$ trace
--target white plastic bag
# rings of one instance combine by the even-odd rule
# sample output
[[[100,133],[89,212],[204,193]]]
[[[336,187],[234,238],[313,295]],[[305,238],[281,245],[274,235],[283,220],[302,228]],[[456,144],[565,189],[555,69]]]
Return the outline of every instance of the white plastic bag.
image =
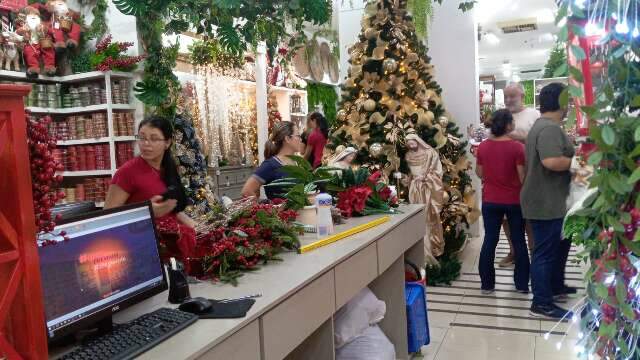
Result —
[[[378,325],[373,325],[375,326],[368,327],[362,335],[340,348],[336,350],[336,360],[395,360],[395,347],[382,331]]]
[[[336,313],[334,327],[335,347],[339,348],[348,343],[365,332],[371,325],[375,325],[383,319],[386,312],[386,304],[378,299],[369,288],[364,288],[351,300],[346,304]]]

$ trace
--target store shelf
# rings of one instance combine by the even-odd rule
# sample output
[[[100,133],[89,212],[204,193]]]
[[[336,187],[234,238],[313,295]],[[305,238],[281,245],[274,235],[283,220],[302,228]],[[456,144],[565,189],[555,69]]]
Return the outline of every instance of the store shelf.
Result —
[[[102,111],[106,111],[108,106],[107,104],[101,104],[97,105],[92,105],[84,107],[60,108],[53,108],[31,107],[24,108],[31,113],[42,114],[71,114],[93,112]]]
[[[305,90],[289,88],[285,87],[277,86],[270,86],[269,89],[275,91],[291,93],[306,93],[306,91]]]
[[[136,140],[135,136],[118,136],[114,138],[114,141],[119,142],[123,142],[134,141]]]
[[[57,146],[61,146],[82,145],[85,144],[108,143],[110,139],[109,137],[102,137],[100,138],[81,139],[73,140],[63,140],[57,141]]]
[[[136,106],[128,104],[112,104],[112,109],[115,110],[136,110]]]
[[[95,176],[99,176],[112,175],[112,170],[94,170],[90,171],[65,171],[60,173],[58,173],[64,177],[78,177]]]
[[[51,77],[42,75],[37,78],[28,78],[24,72],[0,70],[0,78],[8,80],[42,83],[74,83],[97,80],[103,80],[107,73],[98,71],[62,76],[55,76]],[[109,72],[112,79],[132,79],[134,74],[122,72]]]

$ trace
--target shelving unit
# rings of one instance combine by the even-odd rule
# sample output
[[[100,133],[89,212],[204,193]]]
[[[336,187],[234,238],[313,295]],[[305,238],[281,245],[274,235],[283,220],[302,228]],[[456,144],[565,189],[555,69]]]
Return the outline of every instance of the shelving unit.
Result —
[[[284,121],[294,121],[297,125],[299,129],[303,130],[306,120],[306,116],[308,115],[307,102],[307,92],[304,90],[287,88],[276,86],[268,86],[269,91],[275,95],[278,106],[278,110]],[[301,99],[302,112],[291,112],[291,95],[299,95]]]
[[[112,81],[125,79],[133,81],[133,74],[124,72],[105,72],[95,71],[86,73],[55,77],[40,76],[36,78],[28,78],[24,72],[0,70],[0,81],[22,82],[36,84],[63,84],[72,85],[103,81],[107,100],[106,104],[102,104],[79,107],[59,108],[25,107],[26,112],[36,115],[51,115],[55,120],[62,118],[66,115],[82,114],[100,112],[106,112],[108,136],[106,137],[57,141],[58,147],[99,144],[109,144],[110,169],[81,171],[65,171],[58,173],[65,178],[64,182],[76,183],[83,178],[113,176],[117,168],[116,143],[136,141],[134,136],[116,136],[113,112],[131,112],[136,111],[137,107],[131,104],[113,104]],[[103,206],[104,202],[96,202],[96,206]],[[134,128],[139,121],[135,120]]]
[[[559,82],[564,84],[567,85],[568,83],[568,78],[566,77],[559,77],[555,78],[534,79],[534,89],[535,93],[534,100],[534,106],[538,111],[540,107],[539,102],[539,96],[541,88],[547,85],[555,82]]]

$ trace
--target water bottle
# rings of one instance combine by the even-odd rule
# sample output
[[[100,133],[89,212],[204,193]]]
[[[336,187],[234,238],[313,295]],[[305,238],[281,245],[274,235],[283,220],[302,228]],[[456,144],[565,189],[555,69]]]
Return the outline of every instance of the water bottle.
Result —
[[[329,194],[325,193],[320,193],[315,197],[315,201],[317,212],[317,219],[316,232],[318,238],[324,238],[333,233],[333,225],[331,211],[332,202],[332,198]]]

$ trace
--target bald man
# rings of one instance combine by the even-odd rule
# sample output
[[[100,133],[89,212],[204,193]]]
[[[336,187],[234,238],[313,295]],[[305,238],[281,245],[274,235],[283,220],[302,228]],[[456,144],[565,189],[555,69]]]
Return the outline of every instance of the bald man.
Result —
[[[508,84],[503,91],[504,95],[505,106],[512,114],[514,121],[514,130],[508,136],[517,141],[525,143],[530,130],[540,116],[540,112],[532,108],[528,108],[524,106],[524,100],[525,94],[524,87],[519,83],[513,82]],[[511,246],[510,232],[506,218],[503,222],[503,228],[510,244],[510,253],[499,262],[499,267],[506,267],[513,264],[513,250]],[[527,222],[526,230],[529,248],[531,251],[533,247],[533,232]]]

